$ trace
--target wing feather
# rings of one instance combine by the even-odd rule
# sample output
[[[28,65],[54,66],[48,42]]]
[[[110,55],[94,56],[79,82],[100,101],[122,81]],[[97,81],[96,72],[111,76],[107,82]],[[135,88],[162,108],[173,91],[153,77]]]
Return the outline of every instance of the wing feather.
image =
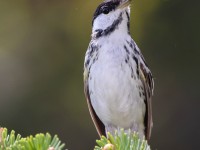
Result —
[[[151,132],[153,124],[152,113],[152,109],[151,100],[153,92],[153,87],[154,85],[152,75],[149,69],[147,70],[146,66],[143,66],[146,64],[140,63],[139,70],[139,75],[141,80],[143,84],[144,91],[145,97],[146,108],[146,112],[144,120],[145,126],[146,127],[145,130],[145,136],[147,140],[149,140],[151,135]]]
[[[88,81],[89,75],[88,71],[85,68],[84,73],[84,89],[85,97],[86,97],[89,110],[90,114],[96,129],[100,137],[103,135],[106,136],[105,127],[104,125],[95,112],[92,106],[90,98],[89,89]]]

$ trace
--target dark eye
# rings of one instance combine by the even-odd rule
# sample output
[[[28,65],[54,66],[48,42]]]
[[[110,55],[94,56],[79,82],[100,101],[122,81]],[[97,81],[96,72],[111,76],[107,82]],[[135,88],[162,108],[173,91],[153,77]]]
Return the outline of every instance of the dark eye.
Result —
[[[109,8],[107,7],[106,7],[102,8],[103,15],[104,14],[108,14],[109,12]]]

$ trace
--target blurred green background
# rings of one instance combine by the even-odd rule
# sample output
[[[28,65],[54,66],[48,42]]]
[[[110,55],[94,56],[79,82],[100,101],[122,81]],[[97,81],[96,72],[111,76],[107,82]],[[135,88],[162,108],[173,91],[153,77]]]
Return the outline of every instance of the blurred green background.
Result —
[[[98,137],[88,111],[86,102],[83,91],[83,83],[82,79],[84,55],[90,40],[92,15],[101,0],[56,0],[0,0],[0,125],[15,130],[25,136],[36,133],[49,131],[52,134],[58,134],[62,141],[66,143],[66,147],[72,150],[88,150],[93,148]],[[155,78],[155,94],[153,100],[153,110],[154,126],[150,144],[153,149],[163,150],[176,149],[199,149],[200,125],[200,94],[199,90],[200,76],[200,52],[199,48],[200,38],[200,1],[176,0],[134,0],[132,5],[131,24],[131,33],[142,51],[152,71]]]

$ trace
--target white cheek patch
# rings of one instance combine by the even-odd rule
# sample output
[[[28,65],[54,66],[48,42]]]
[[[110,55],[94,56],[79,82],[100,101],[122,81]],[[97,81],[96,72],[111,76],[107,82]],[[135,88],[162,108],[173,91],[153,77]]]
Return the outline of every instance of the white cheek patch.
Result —
[[[101,29],[103,30],[112,25],[113,23],[118,17],[120,13],[121,12],[117,12],[116,14],[116,10],[115,12],[111,12],[108,14],[102,14],[97,17],[94,21],[93,27],[93,31],[98,30],[96,29]]]

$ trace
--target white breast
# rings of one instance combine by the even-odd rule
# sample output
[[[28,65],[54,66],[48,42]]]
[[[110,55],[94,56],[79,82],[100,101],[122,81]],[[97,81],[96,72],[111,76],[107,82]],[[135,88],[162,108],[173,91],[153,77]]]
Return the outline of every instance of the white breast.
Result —
[[[138,86],[142,84],[137,78],[135,80],[131,75],[131,71],[130,66],[132,66],[134,74],[136,75],[136,64],[134,60],[130,59],[129,64],[125,62],[125,57],[126,59],[127,54],[124,49],[124,45],[125,41],[120,41],[119,39],[118,43],[109,43],[108,40],[106,45],[105,42],[99,50],[99,56],[97,61],[91,66],[90,71],[90,76],[88,81],[90,93],[91,102],[94,109],[96,113],[105,125],[113,125],[117,127],[126,128],[124,129],[130,128],[135,124],[143,128],[143,122],[145,110],[145,106],[143,98],[139,95]]]

